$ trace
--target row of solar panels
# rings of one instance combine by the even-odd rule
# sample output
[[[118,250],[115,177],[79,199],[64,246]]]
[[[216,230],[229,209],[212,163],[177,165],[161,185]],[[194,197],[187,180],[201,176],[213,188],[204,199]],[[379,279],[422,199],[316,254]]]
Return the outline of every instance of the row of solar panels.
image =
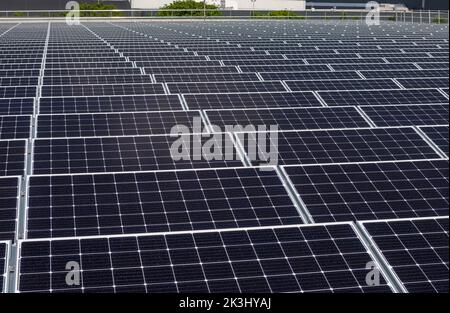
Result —
[[[334,129],[379,126],[377,127],[394,126],[448,125],[448,105],[444,104],[430,105],[370,106],[354,107],[350,106],[295,108],[212,110],[204,110],[206,121],[201,116],[201,111],[163,111],[120,113],[110,113],[50,115],[37,115],[37,125],[31,124],[31,116],[25,115],[0,116],[0,139],[29,139],[32,129],[36,126],[36,138],[87,137],[170,134],[175,126],[184,125],[193,133],[195,117],[203,122],[200,132],[204,130],[208,131],[213,127],[218,127],[223,131],[230,125],[240,125],[244,127],[251,125],[264,126],[277,125],[279,130]]]
[[[399,160],[432,159],[448,155],[448,126],[423,126],[415,129],[411,127],[379,128],[369,128],[295,131],[235,133],[236,137],[232,139],[231,133],[203,134],[194,138],[202,144],[216,140],[219,151],[224,152],[227,142],[232,148],[233,161],[223,160],[212,161],[203,159],[199,160],[172,160],[171,155],[171,148],[176,140],[174,136],[166,135],[113,137],[93,137],[42,139],[33,139],[29,158],[32,162],[31,174],[47,174],[109,172],[210,167],[241,166],[247,164],[264,165],[266,160],[260,155],[252,155],[256,153],[249,148],[249,144],[258,141],[258,136],[263,136],[268,143],[263,147],[271,151],[277,148],[277,162],[282,165],[291,164],[310,164]],[[0,155],[2,162],[0,166],[0,176],[24,175],[28,145],[27,140],[1,140],[0,145]],[[245,155],[240,158],[236,153],[233,141],[244,149]],[[191,148],[194,135],[185,134],[186,143]],[[276,135],[276,142],[268,141]],[[424,140],[423,133],[427,136]]]
[[[424,218],[407,220],[388,220],[351,224],[347,223],[238,229],[204,232],[185,232],[168,234],[117,236],[78,239],[74,238],[51,240],[19,241],[17,290],[23,292],[37,291],[44,292],[66,291],[79,292],[240,292],[248,293],[263,292],[387,292],[398,291],[421,292],[445,292],[448,288],[448,266],[448,218]],[[68,286],[66,282],[66,264],[82,264],[81,285]],[[9,243],[0,243],[0,269],[6,266]],[[383,268],[380,263],[387,266],[387,270],[382,270],[378,281],[368,272],[371,265]],[[368,248],[367,237],[375,241],[375,247]],[[6,283],[6,276],[0,275],[0,283]],[[371,278],[376,286],[367,286]]]
[[[196,94],[207,93],[211,94],[232,93],[247,93],[251,92],[262,93],[268,92],[313,91],[319,92],[326,91],[371,90],[408,89],[431,88],[448,88],[449,84],[448,78],[422,78],[386,79],[360,79],[281,81],[254,81],[218,82],[182,82],[161,84],[157,83],[144,83],[134,82],[134,83],[70,85],[44,85],[40,90],[41,97],[60,97],[124,95],[159,94]],[[0,97],[5,98],[19,98],[36,97],[38,89],[37,86],[21,86],[17,87],[0,87]]]
[[[427,78],[448,77],[449,73],[448,69],[438,69],[434,70],[388,70],[366,71],[340,71],[318,72],[291,72],[247,73],[214,73],[192,74],[163,74],[143,75],[133,74],[125,76],[121,75],[83,76],[43,76],[42,86],[81,85],[121,84],[132,83],[171,83],[175,82],[184,83],[196,82],[200,83],[209,82],[214,82],[263,81],[291,81],[343,79],[361,79],[361,76],[367,79],[378,79],[383,78],[387,79],[414,78]],[[39,76],[26,76],[22,77],[0,77],[0,86],[4,87],[13,86],[19,86],[38,85]]]

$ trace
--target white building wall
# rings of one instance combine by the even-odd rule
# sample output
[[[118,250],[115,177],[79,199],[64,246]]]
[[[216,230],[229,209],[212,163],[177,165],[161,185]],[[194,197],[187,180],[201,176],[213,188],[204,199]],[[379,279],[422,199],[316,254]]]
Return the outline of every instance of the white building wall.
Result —
[[[257,10],[262,10],[266,9],[271,10],[281,10],[285,9],[294,10],[306,10],[306,1],[302,0],[256,0],[254,7]],[[155,9],[159,8],[164,5],[169,4],[175,0],[130,0],[133,9]],[[243,10],[252,8],[252,2],[249,0],[226,0],[227,6],[228,8],[239,9],[243,9]],[[220,5],[220,0],[206,0],[208,3],[213,4]],[[202,2],[202,0],[195,0],[199,2]]]

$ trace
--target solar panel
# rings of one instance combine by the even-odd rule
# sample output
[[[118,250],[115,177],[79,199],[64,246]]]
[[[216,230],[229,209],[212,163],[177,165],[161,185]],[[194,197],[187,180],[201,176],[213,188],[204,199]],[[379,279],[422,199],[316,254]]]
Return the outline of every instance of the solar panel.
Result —
[[[151,77],[148,75],[129,75],[125,76],[115,75],[106,75],[104,76],[51,76],[43,78],[43,85],[92,85],[115,84],[135,84],[152,83]],[[95,88],[103,88],[98,86]]]
[[[258,76],[254,73],[207,73],[205,74],[156,74],[155,77],[156,82],[162,82],[160,83],[169,82],[222,82],[220,81],[229,82],[246,81],[250,82],[259,80]]]
[[[277,126],[279,130],[316,129],[347,128],[367,127],[369,125],[354,107],[349,107],[319,108],[312,107],[310,108],[303,108],[263,109],[254,110],[250,109],[244,110],[205,110],[207,117],[211,123],[224,129],[226,125],[240,125],[244,127],[249,125],[264,126],[268,128],[273,125]]]
[[[200,113],[197,111],[163,111],[159,112],[114,113],[100,114],[78,114],[56,115],[39,115],[37,125],[37,138],[74,137],[103,136],[125,136],[140,135],[169,134],[174,126],[179,125],[184,125],[190,129],[193,129],[194,118],[200,118]]]
[[[218,169],[194,171],[152,172],[141,172],[121,174],[69,176],[34,176],[30,179],[29,190],[30,198],[27,210],[27,238],[39,238],[117,234],[230,228],[243,227],[299,224],[303,223],[296,208],[275,171],[261,171],[251,168],[238,168],[236,169]],[[83,197],[77,195],[77,190],[83,190]]]
[[[412,104],[427,104],[448,103],[448,99],[437,90],[435,89],[422,89],[418,90],[412,89],[406,90],[371,90],[349,91],[319,91],[319,94],[326,104],[330,106],[357,105],[366,105],[370,106],[387,105]]]
[[[431,160],[429,161],[418,161],[375,163],[352,163],[332,165],[297,166],[288,166],[284,168],[307,209],[315,222],[327,222],[378,219],[447,216],[449,211],[448,174],[448,160]]]
[[[278,151],[278,164],[282,165],[293,164],[309,164],[376,161],[430,159],[440,157],[413,128],[374,128],[372,129],[351,129],[335,130],[276,132],[276,142],[272,140],[273,133],[237,133],[239,139],[253,165],[263,164],[268,161],[264,158],[266,151]],[[267,142],[265,147],[258,140],[261,135]],[[255,145],[256,141],[260,144]]]
[[[399,85],[396,85],[394,81],[387,79],[358,79],[360,80],[355,79],[353,80],[331,80],[309,81],[286,81],[287,86],[293,91],[309,91],[332,90],[342,90],[375,89],[399,89]]]
[[[41,291],[61,292],[66,290],[88,292],[114,292],[137,291],[153,293],[160,292],[211,292],[215,293],[298,292],[392,292],[390,287],[382,275],[379,286],[367,286],[366,279],[367,273],[366,264],[374,261],[349,224],[300,226],[288,227],[189,233],[146,236],[102,237],[91,239],[69,239],[30,241],[20,241],[20,269],[18,290],[22,292]],[[69,261],[82,263],[81,285],[68,286],[65,282],[66,271],[64,265]]]
[[[16,228],[16,224],[18,211],[20,179],[19,177],[0,177],[0,240],[14,240],[15,236]]]
[[[420,128],[448,157],[449,153],[449,127],[448,125],[446,126],[428,126],[420,127]]]
[[[342,57],[336,56],[338,57],[330,58],[311,58],[305,59],[308,65],[309,64],[383,64],[384,62],[382,58],[372,57],[367,59],[361,58],[348,58]]]
[[[31,123],[31,117],[26,115],[22,116],[14,116],[0,116],[0,140],[7,139],[17,139],[28,138],[30,137]]]
[[[413,79],[409,78],[397,79],[397,80],[400,84],[406,88],[442,88],[449,87],[449,79],[447,74],[447,77],[439,78],[415,78]]]
[[[0,115],[32,115],[34,110],[34,98],[11,98],[9,99],[0,99]]]
[[[27,144],[26,140],[0,140],[0,176],[20,176],[25,174],[25,167],[27,148]]]
[[[438,62],[434,63],[417,63],[418,66],[423,69],[441,69],[445,68],[448,69],[449,67],[449,66],[448,62]]]
[[[449,265],[448,258],[449,250],[448,246],[449,230],[449,222],[448,218],[429,218],[405,220],[391,220],[375,222],[367,222],[362,224],[365,228],[387,261],[390,267],[395,273],[402,283],[404,288],[409,292],[414,293],[448,293],[449,289]]]
[[[362,75],[367,78],[412,78],[435,77],[449,77],[449,70],[439,69],[434,70],[392,70],[370,71],[361,71]],[[420,86],[419,88],[424,88],[424,86]]]
[[[2,293],[6,291],[7,283],[7,272],[8,266],[9,246],[9,242],[0,242],[0,293]]]
[[[99,75],[97,76],[106,75],[138,75],[142,73],[139,68],[126,67],[120,68],[84,68],[62,69],[45,69],[44,73],[44,77],[58,76],[73,76],[71,77],[80,76],[88,76]]]
[[[0,85],[0,98],[20,98],[35,97],[36,95],[36,87],[32,86],[27,86],[7,87],[1,87]]]
[[[266,66],[262,65],[256,65],[240,66],[241,71],[245,73],[246,72],[288,72],[321,71],[330,71],[330,68],[326,65],[294,65],[267,65]]]
[[[42,97],[81,96],[121,95],[158,94],[165,94],[164,87],[160,84],[154,84],[150,83],[146,84],[142,83],[135,83],[131,84],[88,85],[80,85],[42,86]]]
[[[33,77],[39,76],[39,69],[33,70],[22,69],[8,70],[4,70],[0,69],[0,77],[22,77],[35,76]]]
[[[373,107],[365,106],[361,107],[365,114],[379,127],[386,126],[407,126],[418,125],[416,126],[425,125],[441,125],[448,124],[448,112],[449,108],[447,104],[443,105],[413,105],[391,106],[379,106]]]
[[[322,105],[312,92],[268,92],[266,93],[240,93],[218,94],[187,94],[183,96],[189,109],[229,109],[234,108],[238,109],[245,108],[265,108],[288,107],[299,107],[322,106]]]
[[[37,85],[38,83],[38,77],[3,77],[5,78],[0,77],[0,86],[4,87],[9,86],[28,86]]]
[[[209,73],[238,73],[238,69],[233,66],[197,66],[195,67],[145,67],[144,69],[147,74],[188,74]]]
[[[261,77],[265,80],[311,80],[334,79],[360,79],[361,77],[354,71],[342,71],[338,72],[278,72],[260,73]]]
[[[300,58],[296,59],[277,59],[271,58],[270,59],[268,55],[264,55],[264,59],[254,59],[250,56],[239,57],[242,59],[224,60],[223,63],[228,66],[234,65],[237,66],[244,65],[242,66],[247,66],[250,64],[253,66],[259,66],[282,65],[290,65],[295,66],[305,64],[304,60]]]
[[[171,93],[189,94],[196,93],[222,93],[245,92],[282,92],[287,90],[280,81],[268,82],[254,81],[252,82],[220,82],[198,83],[167,83],[168,88]]]
[[[332,64],[331,66],[334,70],[339,71],[360,70],[360,71],[365,70],[392,70],[397,69],[401,70],[410,69],[417,69],[417,68],[414,64],[408,63],[380,63],[376,64]]]
[[[33,174],[87,173],[102,172],[141,171],[150,170],[184,169],[210,167],[244,166],[237,154],[230,137],[226,134],[220,135],[220,141],[213,135],[200,134],[196,136],[184,135],[180,137],[161,136],[119,137],[91,137],[60,139],[39,139],[34,141],[33,160]],[[214,153],[220,153],[220,158],[210,160],[204,157],[206,152],[202,149],[194,150],[197,142],[203,147],[206,143],[212,144],[213,140],[218,150]],[[182,140],[191,154],[183,153],[179,160],[172,154],[177,140]],[[229,159],[224,159],[225,152],[230,153]]]
[[[40,98],[39,105],[39,114],[45,114],[94,113],[125,112],[154,111],[161,111],[170,110],[177,111],[183,109],[180,99],[177,95],[130,95],[126,96],[74,97],[54,97]]]

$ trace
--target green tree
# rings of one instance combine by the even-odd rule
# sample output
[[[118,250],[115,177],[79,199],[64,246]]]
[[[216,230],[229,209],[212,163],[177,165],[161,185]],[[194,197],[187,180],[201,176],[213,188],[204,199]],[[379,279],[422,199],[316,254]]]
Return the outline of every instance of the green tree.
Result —
[[[203,16],[204,14],[207,16],[222,16],[221,12],[219,11],[219,7],[215,5],[207,4],[206,3],[205,7],[203,2],[197,2],[193,0],[177,0],[160,8],[162,11],[157,11],[157,16]],[[206,12],[202,11],[206,8]]]

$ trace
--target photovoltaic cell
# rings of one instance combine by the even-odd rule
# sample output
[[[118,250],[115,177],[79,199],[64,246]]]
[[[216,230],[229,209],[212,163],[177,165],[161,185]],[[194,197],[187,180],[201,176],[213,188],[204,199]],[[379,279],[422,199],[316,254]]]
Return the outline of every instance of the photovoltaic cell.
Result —
[[[265,108],[288,107],[299,107],[322,106],[322,105],[312,92],[270,92],[265,93],[240,93],[218,94],[189,94],[183,95],[189,109],[229,109],[234,108],[238,109],[249,108]]]
[[[397,126],[444,125],[449,123],[448,119],[449,109],[448,104],[442,105],[422,105],[388,106],[376,106],[372,107],[368,106],[362,106],[361,108],[377,126]]]
[[[419,161],[328,165],[300,166],[286,166],[285,169],[302,200],[315,222],[326,222],[360,220],[443,216],[447,216],[449,212],[448,171],[448,160],[431,160],[429,161]]]
[[[14,240],[15,236],[18,205],[19,191],[19,187],[20,181],[19,177],[0,177],[0,240]]]
[[[448,156],[449,154],[449,127],[447,126],[425,126],[419,128]]]
[[[448,293],[449,289],[449,264],[448,260],[449,250],[449,222],[448,218],[431,218],[404,220],[391,220],[375,222],[367,222],[363,224],[369,234],[405,288],[409,293]]]
[[[368,124],[355,108],[351,107],[343,107],[325,108],[320,108],[274,109],[242,110],[209,110],[205,111],[210,122],[222,128],[227,125],[241,125],[245,127],[249,125],[266,126],[267,130],[271,126],[275,126],[280,130],[315,129],[347,128],[368,127]]]
[[[303,223],[298,212],[274,169],[267,171],[249,168],[220,169],[193,171],[147,172],[120,174],[68,176],[35,176],[31,178],[29,189],[30,197],[27,215],[27,238],[39,238],[156,232],[231,228],[299,224]]]
[[[381,274],[380,286],[367,286],[365,278],[368,272],[366,264],[373,261],[372,257],[366,250],[349,224],[321,226],[299,226],[242,230],[236,230],[159,235],[145,235],[121,237],[27,241],[20,241],[20,259],[19,292],[42,291],[115,292],[136,291],[152,293],[161,292],[201,292],[224,293],[291,292],[391,292],[390,288]],[[67,287],[65,264],[74,260],[82,264],[82,285]]]
[[[358,129],[307,131],[300,131],[268,133],[237,133],[239,139],[243,145],[248,156],[253,165],[264,164],[265,160],[263,156],[269,151],[278,151],[278,164],[282,165],[295,164],[310,164],[379,161],[429,159],[440,157],[413,128],[374,128],[372,129]],[[266,143],[265,147],[259,140],[261,136]]]
[[[370,90],[348,91],[319,91],[318,93],[328,106],[365,105],[371,106],[384,105],[418,104],[429,104],[448,103],[448,99],[435,89],[423,89],[419,90],[410,89],[406,90]]]
[[[185,112],[177,111],[163,111],[159,112],[116,113],[102,114],[83,114],[53,115],[38,115],[37,138],[74,137],[103,136],[125,136],[140,135],[169,134],[174,126],[182,124],[192,130],[194,118],[200,118],[200,113],[197,111],[189,111]]]
[[[39,106],[40,114],[95,113],[122,112],[155,111],[171,110],[175,111],[183,109],[179,97],[176,95],[131,95],[127,96],[112,96],[90,97],[61,97],[40,98],[40,102]]]

